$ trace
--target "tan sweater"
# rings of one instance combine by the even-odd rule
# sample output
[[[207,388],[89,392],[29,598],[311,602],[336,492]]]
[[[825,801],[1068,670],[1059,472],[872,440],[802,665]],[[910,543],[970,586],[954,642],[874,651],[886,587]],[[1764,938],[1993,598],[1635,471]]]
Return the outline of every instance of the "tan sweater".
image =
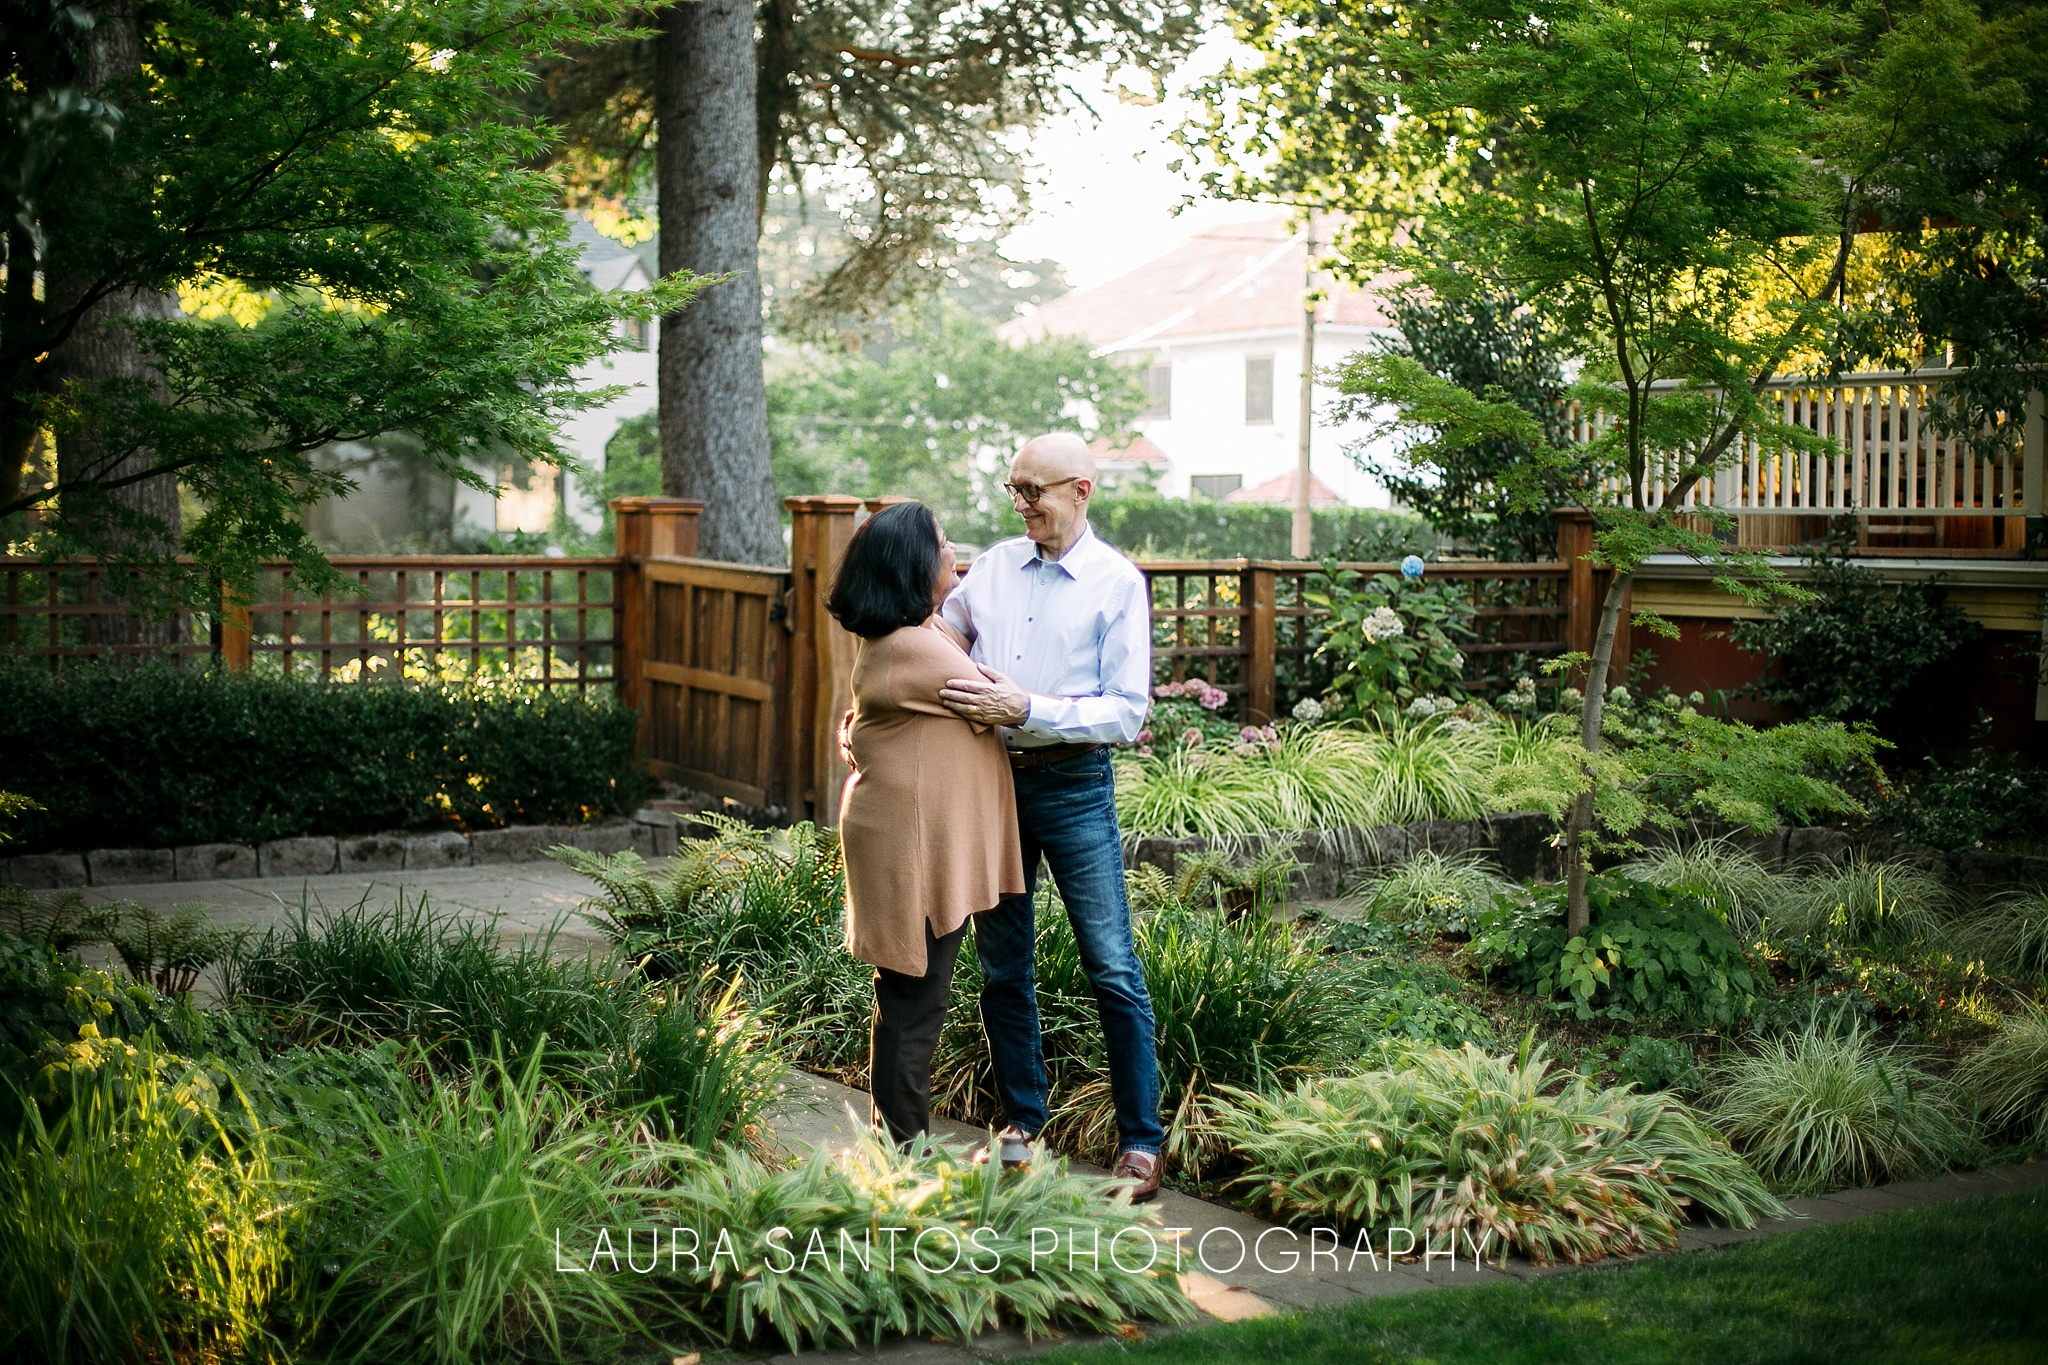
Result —
[[[863,641],[853,667],[850,744],[855,770],[847,779],[841,806],[841,829],[848,882],[848,950],[861,959],[899,973],[921,976],[926,970],[925,924],[940,938],[956,930],[970,917],[1025,889],[1011,773],[998,730],[961,720],[938,700],[946,681],[975,672],[954,631],[935,619],[922,627],[904,627],[885,637]]]

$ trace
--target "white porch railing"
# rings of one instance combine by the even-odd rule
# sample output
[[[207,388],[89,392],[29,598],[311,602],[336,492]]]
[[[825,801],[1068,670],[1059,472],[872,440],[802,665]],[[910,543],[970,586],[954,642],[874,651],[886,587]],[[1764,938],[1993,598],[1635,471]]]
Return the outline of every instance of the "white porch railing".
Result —
[[[1686,508],[1713,507],[1733,514],[1859,514],[1942,517],[2041,515],[2047,451],[2043,447],[2043,394],[2033,392],[2023,415],[2002,414],[1981,435],[2002,438],[1983,445],[1995,453],[1983,456],[1970,438],[1936,431],[1931,419],[1936,393],[1958,370],[1847,373],[1832,383],[1788,376],[1766,386],[1772,400],[1782,405],[1783,420],[1836,440],[1833,454],[1767,453],[1746,437],[1736,458],[1694,488],[1685,501]],[[1573,435],[1583,441],[1612,424],[1607,414],[1575,415]],[[1661,501],[1679,464],[1674,456],[1653,470],[1649,495]],[[1626,486],[1615,482],[1612,490],[1620,497]]]

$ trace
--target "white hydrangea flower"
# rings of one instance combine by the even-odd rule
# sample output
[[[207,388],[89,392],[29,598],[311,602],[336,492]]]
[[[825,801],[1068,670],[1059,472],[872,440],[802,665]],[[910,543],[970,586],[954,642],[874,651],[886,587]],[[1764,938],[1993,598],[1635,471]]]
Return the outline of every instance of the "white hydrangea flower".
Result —
[[[1626,707],[1632,704],[1632,696],[1628,688],[1624,685],[1617,685],[1607,689],[1606,698],[1609,704],[1619,707]]]
[[[1435,715],[1438,709],[1435,700],[1427,696],[1418,696],[1406,707],[1406,713],[1412,720],[1425,720]]]
[[[1313,698],[1304,697],[1295,704],[1291,712],[1292,717],[1299,722],[1312,723],[1319,721],[1324,717],[1325,712],[1321,703]]]
[[[1451,661],[1451,666],[1454,672],[1462,672],[1465,666],[1466,662],[1465,656],[1460,652],[1454,651]]]
[[[1382,606],[1375,609],[1363,624],[1363,630],[1368,640],[1377,643],[1380,639],[1398,637],[1406,633],[1405,623],[1391,607]]]
[[[1567,708],[1576,707],[1582,704],[1584,700],[1584,693],[1576,687],[1565,687],[1560,694],[1560,704]]]

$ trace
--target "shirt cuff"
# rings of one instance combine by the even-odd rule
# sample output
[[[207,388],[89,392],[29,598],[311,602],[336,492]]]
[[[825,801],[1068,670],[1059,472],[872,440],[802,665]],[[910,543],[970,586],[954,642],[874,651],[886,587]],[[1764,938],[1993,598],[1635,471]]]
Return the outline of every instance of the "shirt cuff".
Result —
[[[1027,694],[1029,712],[1024,722],[1014,728],[1017,732],[1039,738],[1058,739],[1060,734],[1046,715],[1046,699],[1037,694]]]

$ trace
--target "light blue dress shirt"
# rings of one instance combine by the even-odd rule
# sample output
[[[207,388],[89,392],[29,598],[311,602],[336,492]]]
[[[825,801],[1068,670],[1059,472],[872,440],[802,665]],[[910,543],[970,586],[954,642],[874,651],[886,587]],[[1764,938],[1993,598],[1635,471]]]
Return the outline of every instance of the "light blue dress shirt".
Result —
[[[1066,742],[1131,743],[1142,730],[1151,698],[1151,623],[1147,581],[1137,567],[1087,528],[1058,561],[1042,560],[1035,543],[1023,536],[1000,542],[982,553],[942,608],[943,617],[970,641],[972,659],[1008,676],[1030,694],[1030,715],[1023,725],[1003,730],[1007,745],[1022,749]]]

